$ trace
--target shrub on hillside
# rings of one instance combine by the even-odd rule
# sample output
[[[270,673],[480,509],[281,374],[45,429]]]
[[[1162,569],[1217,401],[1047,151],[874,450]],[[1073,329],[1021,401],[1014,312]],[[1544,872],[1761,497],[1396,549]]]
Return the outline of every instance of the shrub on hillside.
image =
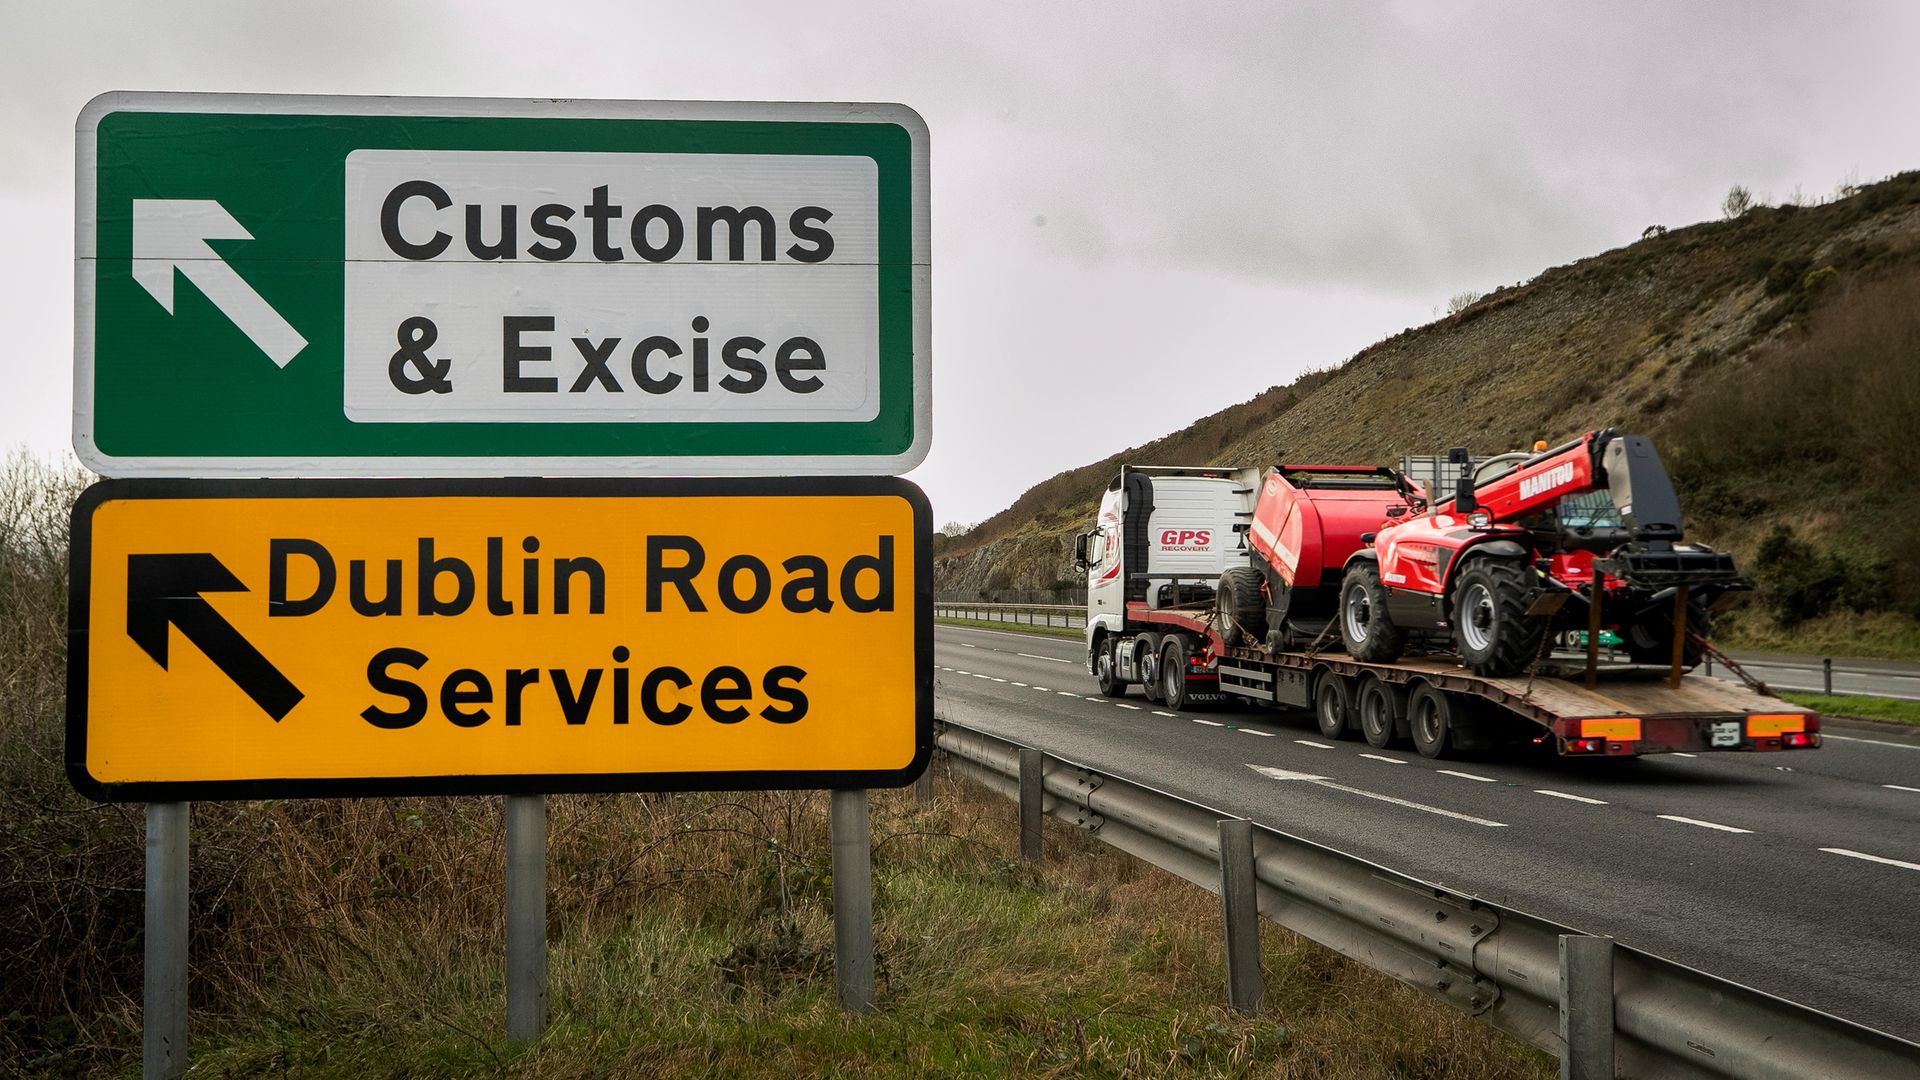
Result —
[[[1760,600],[1781,626],[1791,627],[1839,609],[1862,614],[1886,608],[1893,598],[1891,566],[1883,559],[1823,551],[1796,536],[1790,525],[1777,525],[1758,548],[1753,567]]]

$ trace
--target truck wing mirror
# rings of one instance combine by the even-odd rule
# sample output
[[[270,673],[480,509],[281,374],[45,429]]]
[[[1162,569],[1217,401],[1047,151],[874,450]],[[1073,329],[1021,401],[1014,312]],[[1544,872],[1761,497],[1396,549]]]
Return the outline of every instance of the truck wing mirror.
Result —
[[[1089,565],[1087,557],[1089,534],[1078,534],[1075,539],[1074,554],[1074,564],[1076,569],[1087,570]]]

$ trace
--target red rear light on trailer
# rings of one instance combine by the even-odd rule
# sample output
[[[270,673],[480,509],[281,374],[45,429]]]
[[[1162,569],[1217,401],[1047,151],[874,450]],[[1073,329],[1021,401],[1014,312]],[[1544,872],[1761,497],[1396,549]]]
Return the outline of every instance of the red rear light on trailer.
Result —
[[[1573,738],[1565,740],[1565,752],[1569,754],[1592,753],[1604,753],[1607,745],[1606,740],[1602,738],[1584,738]]]
[[[1817,748],[1820,744],[1820,734],[1813,732],[1792,732],[1781,735],[1781,743],[1784,748],[1792,749],[1797,748]]]

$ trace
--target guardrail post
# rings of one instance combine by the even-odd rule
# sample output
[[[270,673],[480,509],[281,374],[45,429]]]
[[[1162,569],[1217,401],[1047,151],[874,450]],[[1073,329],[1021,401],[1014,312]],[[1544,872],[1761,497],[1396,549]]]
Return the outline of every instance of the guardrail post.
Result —
[[[1021,748],[1019,758],[1019,815],[1021,856],[1030,861],[1040,861],[1043,857],[1043,811],[1044,789],[1043,783],[1044,753],[1038,749]]]
[[[189,856],[190,803],[149,803],[146,809],[143,1004],[143,1077],[147,1080],[175,1080],[185,1074],[187,1064]]]
[[[835,970],[838,1001],[843,1009],[858,1013],[870,1012],[873,1006],[875,969],[872,934],[871,842],[868,793],[864,790],[832,790],[830,808],[832,863],[832,894],[835,936]]]
[[[1560,1080],[1611,1080],[1615,1077],[1613,974],[1613,938],[1578,935],[1559,935],[1559,1024],[1561,1040]]]
[[[914,786],[914,794],[916,806],[923,808],[931,806],[933,801],[933,756],[930,755],[926,767],[916,780]]]
[[[547,853],[546,800],[544,796],[507,796],[505,808],[506,880],[505,908],[507,965],[506,980],[507,1038],[516,1042],[537,1039],[547,1026]]]
[[[1224,925],[1228,1000],[1231,1007],[1244,1014],[1258,1013],[1264,1004],[1264,981],[1260,966],[1260,929],[1251,822],[1244,819],[1225,819],[1218,822],[1221,885],[1220,892]]]
[[[1833,696],[1833,663],[1831,658],[1823,658],[1823,673],[1824,695]]]

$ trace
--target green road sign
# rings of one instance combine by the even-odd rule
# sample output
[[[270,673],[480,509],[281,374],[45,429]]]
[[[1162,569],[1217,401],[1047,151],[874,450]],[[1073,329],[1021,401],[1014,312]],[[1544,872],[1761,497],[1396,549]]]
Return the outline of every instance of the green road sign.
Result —
[[[104,475],[418,475],[899,473],[922,461],[930,439],[928,178],[925,125],[906,106],[796,103],[537,101],[111,93],[93,100],[78,119],[75,446],[84,463]]]

